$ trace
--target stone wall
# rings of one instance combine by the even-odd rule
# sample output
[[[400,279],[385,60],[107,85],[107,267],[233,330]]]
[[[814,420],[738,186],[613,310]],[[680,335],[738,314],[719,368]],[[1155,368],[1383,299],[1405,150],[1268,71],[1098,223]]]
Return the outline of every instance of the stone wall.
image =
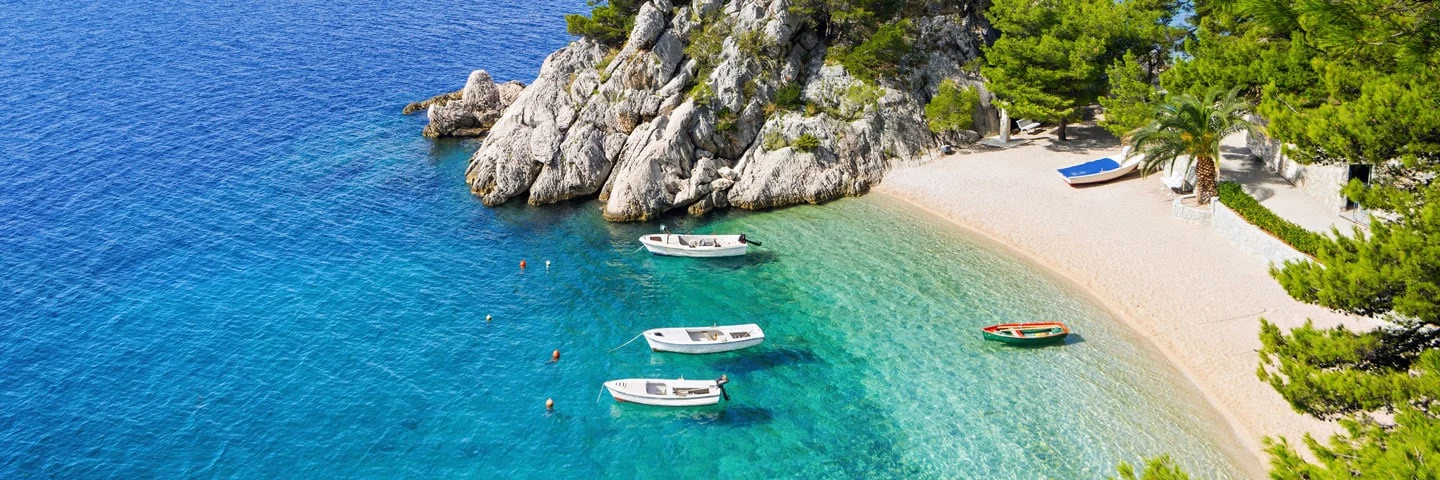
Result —
[[[1266,169],[1281,176],[1333,213],[1341,213],[1347,204],[1341,191],[1348,179],[1349,172],[1348,165],[1341,164],[1329,165],[1301,165],[1283,153],[1282,144],[1278,141],[1267,137],[1247,134],[1246,144],[1251,153],[1263,161]],[[1252,118],[1252,122],[1264,125],[1263,119]]]
[[[1252,224],[1218,201],[1212,202],[1214,207],[1211,219],[1211,226],[1218,233],[1246,252],[1264,258],[1273,265],[1281,265],[1287,261],[1305,261],[1311,258]]]
[[[1186,205],[1186,201],[1194,198],[1194,195],[1185,195],[1172,199],[1172,216],[1186,222],[1194,224],[1202,225],[1210,222],[1213,214],[1213,205],[1219,202],[1211,202],[1211,205],[1202,207]]]

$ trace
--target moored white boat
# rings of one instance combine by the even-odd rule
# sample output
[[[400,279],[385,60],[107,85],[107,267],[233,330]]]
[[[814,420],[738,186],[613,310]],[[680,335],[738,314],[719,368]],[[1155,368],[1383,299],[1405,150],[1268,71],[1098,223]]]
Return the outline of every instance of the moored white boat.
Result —
[[[605,387],[617,401],[659,406],[701,406],[717,404],[722,396],[728,401],[728,397],[723,387],[729,380],[723,375],[719,379],[711,380],[661,379],[648,379],[644,378],[611,380],[604,383]]]
[[[643,334],[653,351],[661,351],[696,354],[723,352],[737,350],[758,345],[764,341],[764,333],[757,324],[721,326],[661,328],[646,330]]]
[[[640,237],[640,241],[650,253],[658,255],[693,257],[719,257],[746,255],[749,244],[761,245],[760,243],[746,239],[744,234],[736,235],[706,235],[672,234],[663,232],[658,234],[651,234]]]

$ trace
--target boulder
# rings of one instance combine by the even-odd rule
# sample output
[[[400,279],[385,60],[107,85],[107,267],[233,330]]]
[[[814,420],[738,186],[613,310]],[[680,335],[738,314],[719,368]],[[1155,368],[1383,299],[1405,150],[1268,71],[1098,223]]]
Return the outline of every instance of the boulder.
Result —
[[[429,122],[421,134],[431,138],[446,137],[468,137],[485,135],[507,107],[514,102],[524,88],[523,84],[513,81],[500,85],[496,85],[485,70],[474,70],[462,90],[445,94],[420,102],[411,103],[405,107],[404,113],[409,114],[425,108]]]

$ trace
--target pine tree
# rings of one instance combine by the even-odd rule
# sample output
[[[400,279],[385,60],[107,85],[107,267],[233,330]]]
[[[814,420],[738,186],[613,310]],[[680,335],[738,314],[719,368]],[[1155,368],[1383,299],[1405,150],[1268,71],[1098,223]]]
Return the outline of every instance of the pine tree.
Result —
[[[1107,69],[1109,88],[1108,94],[1099,98],[1099,103],[1104,107],[1105,117],[1098,124],[1118,137],[1124,137],[1133,131],[1146,125],[1152,120],[1158,93],[1151,83],[1146,70],[1132,52],[1127,52],[1122,59],[1118,60]]]
[[[1402,168],[1398,178],[1379,178],[1381,187],[1413,190],[1417,185],[1410,180],[1440,172],[1440,90],[1440,19],[1440,4],[1418,0],[1367,0],[1282,2],[1249,0],[1249,10],[1265,28],[1299,28],[1308,47],[1315,49],[1308,62],[1318,81],[1313,88],[1293,89],[1280,85],[1267,85],[1258,112],[1270,121],[1269,129],[1275,137],[1297,146],[1291,156],[1306,162],[1341,162],[1386,165],[1396,161]],[[1388,210],[1388,204],[1370,206]]]
[[[947,79],[938,86],[936,94],[925,107],[925,114],[929,128],[934,133],[940,134],[971,129],[973,125],[973,116],[979,102],[979,93],[972,88],[960,86],[954,79]]]
[[[1198,22],[1195,37],[1184,46],[1189,59],[1178,63],[1162,77],[1162,84],[1170,91],[1200,92],[1215,85],[1240,87],[1245,95],[1258,101],[1256,112],[1268,120],[1267,134],[1289,146],[1286,154],[1305,163],[1365,163],[1377,166],[1374,184],[1383,192],[1367,194],[1361,204],[1373,209],[1405,208],[1392,202],[1404,194],[1411,195],[1440,169],[1440,87],[1440,3],[1420,0],[1220,0],[1197,5]]]
[[[1262,323],[1259,377],[1271,383],[1297,410],[1323,418],[1341,418],[1349,434],[1332,438],[1328,447],[1308,437],[1304,440],[1320,463],[1308,463],[1283,440],[1270,444],[1274,478],[1440,478],[1440,413],[1433,405],[1440,397],[1440,292],[1440,182],[1425,187],[1421,196],[1394,203],[1399,217],[1390,221],[1374,222],[1368,235],[1357,232],[1353,239],[1336,234],[1319,251],[1315,262],[1292,262],[1271,271],[1288,293],[1300,300],[1355,314],[1382,317],[1392,321],[1389,327],[1359,334],[1342,328],[1320,330],[1308,325],[1285,334],[1272,324]],[[1395,414],[1394,425],[1379,424],[1371,414],[1375,412]]]
[[[1151,56],[1168,51],[1169,36],[1174,32],[1166,25],[1175,8],[1175,2],[1158,0],[1117,2],[1110,0],[995,0],[985,15],[1002,36],[985,50],[985,64],[980,71],[1012,116],[1059,122],[1058,138],[1066,140],[1066,123],[1079,119],[1082,108],[1094,103],[1108,89],[1104,68],[1129,51]]]
[[[1370,186],[1355,182],[1345,188],[1347,196],[1386,214],[1366,233],[1328,238],[1312,262],[1289,263],[1271,272],[1294,298],[1340,311],[1388,319],[1390,326],[1369,332],[1304,327],[1285,332],[1267,322],[1262,323],[1259,377],[1272,385],[1299,412],[1340,421],[1347,431],[1324,442],[1303,438],[1314,458],[1301,457],[1286,439],[1267,440],[1274,479],[1440,478],[1440,373],[1440,182],[1440,47],[1440,3],[1420,0],[1216,0],[1196,3],[1196,31],[1184,46],[1185,58],[1161,76],[1161,84],[1171,92],[1201,93],[1217,86],[1239,88],[1242,94],[1258,102],[1257,111],[1269,121],[1268,134],[1286,144],[1291,157],[1307,162],[1349,162],[1373,164],[1377,172]]]

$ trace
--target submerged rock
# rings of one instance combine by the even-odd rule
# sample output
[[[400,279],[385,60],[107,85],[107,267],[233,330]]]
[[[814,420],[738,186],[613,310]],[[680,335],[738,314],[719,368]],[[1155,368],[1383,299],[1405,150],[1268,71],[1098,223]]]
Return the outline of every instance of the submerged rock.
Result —
[[[465,180],[486,205],[499,205],[522,195],[535,206],[598,195],[606,220],[640,222],[679,208],[698,215],[720,208],[760,209],[800,203],[816,203],[865,192],[895,166],[917,161],[938,143],[925,124],[924,105],[947,77],[975,86],[980,80],[962,66],[976,57],[990,30],[974,8],[915,19],[915,53],[906,77],[868,84],[848,74],[841,66],[825,66],[826,46],[820,28],[791,11],[790,0],[701,0],[675,8],[668,0],[653,0],[640,6],[627,44],[612,50],[590,39],[580,39],[547,57],[536,80],[510,99],[483,71],[474,72],[458,98],[430,99],[428,135],[441,136],[488,131],[488,138],[471,159]],[[789,111],[775,104],[777,89],[792,84],[800,85],[804,111]],[[975,114],[983,129],[990,112],[984,104]],[[713,51],[685,48],[704,37]]]

